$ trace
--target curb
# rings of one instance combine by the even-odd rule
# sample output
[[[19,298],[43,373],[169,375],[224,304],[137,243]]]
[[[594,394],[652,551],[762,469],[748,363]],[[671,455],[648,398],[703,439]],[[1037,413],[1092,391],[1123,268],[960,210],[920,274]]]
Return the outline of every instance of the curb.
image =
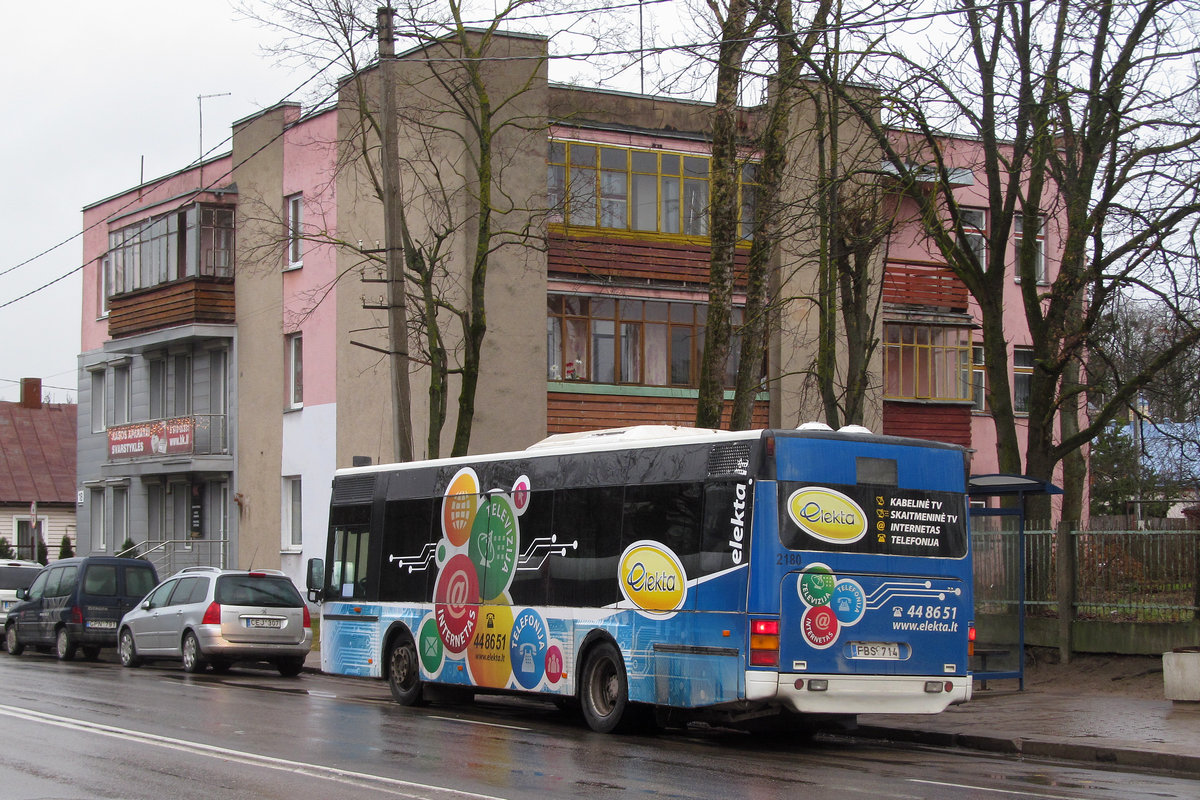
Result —
[[[1001,754],[1043,758],[1157,771],[1167,771],[1192,776],[1200,776],[1200,755],[1143,750],[1020,737],[1007,737],[920,730],[872,725],[863,725],[846,732],[851,736],[888,741],[905,742],[938,747],[954,747]]]

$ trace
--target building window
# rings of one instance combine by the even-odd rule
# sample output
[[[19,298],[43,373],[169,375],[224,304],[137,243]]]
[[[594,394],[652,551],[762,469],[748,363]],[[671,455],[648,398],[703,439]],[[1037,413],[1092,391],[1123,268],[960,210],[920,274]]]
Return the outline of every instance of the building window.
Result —
[[[147,365],[148,381],[148,393],[149,419],[154,420],[161,419],[166,416],[167,402],[167,365],[165,360],[161,358],[156,358],[148,361]]]
[[[234,210],[230,207],[194,205],[185,209],[138,222],[109,233],[109,250],[103,266],[107,309],[107,297],[199,275],[211,277],[232,277],[234,266]]]
[[[301,408],[303,404],[303,355],[302,334],[296,333],[286,337],[288,407],[294,409]]]
[[[1013,378],[1014,412],[1018,414],[1028,414],[1034,359],[1032,348],[1024,347],[1014,347],[1013,356]]]
[[[127,487],[114,487],[112,499],[112,539],[115,547],[121,548],[129,538],[128,515],[129,508]]]
[[[131,405],[132,401],[130,375],[130,367],[126,364],[113,367],[114,405],[114,424],[118,425],[128,423],[131,418]]]
[[[303,219],[303,198],[300,193],[286,198],[287,232],[287,269],[294,269],[302,266],[303,246],[303,235],[302,231]]]
[[[90,490],[89,515],[91,550],[95,552],[102,552],[106,550],[106,524],[107,512],[105,492],[103,488]]]
[[[1035,237],[1034,260],[1034,273],[1038,284],[1047,284],[1047,279],[1045,269],[1045,253],[1044,216],[1038,215],[1037,230]],[[1015,227],[1016,247],[1018,255],[1024,239],[1024,220],[1022,216],[1015,216]],[[1018,274],[1015,279],[1020,283],[1020,275]]]
[[[99,317],[104,318],[108,316],[109,312],[109,299],[114,292],[112,282],[113,278],[112,265],[112,259],[107,255],[101,259],[99,274]]]
[[[701,303],[658,301],[625,298],[550,294],[548,299],[547,346],[547,378],[552,381],[582,381],[610,384],[693,387],[697,385],[704,340],[707,306]],[[726,384],[732,388],[740,346],[735,335],[726,372]],[[731,322],[736,328],[742,321],[742,309],[735,308]]]
[[[960,242],[964,249],[972,252],[981,268],[987,268],[987,211],[980,209],[972,209],[962,208],[959,213],[964,236]]]
[[[37,546],[39,541],[44,541],[44,533],[47,529],[48,517],[15,516],[13,519],[15,528],[13,540],[16,544],[16,558],[33,561],[38,559]]]
[[[283,541],[285,550],[296,550],[301,549],[303,542],[302,485],[302,477],[284,477],[284,530]]]
[[[972,346],[972,386],[973,410],[979,412],[986,412],[990,410],[987,403],[986,390],[986,367],[983,346]]]
[[[100,433],[106,430],[106,378],[104,370],[98,369],[90,372],[90,379],[91,391],[90,395],[91,413],[91,429],[93,433]]]
[[[548,201],[552,215],[571,226],[707,237],[710,157],[706,156],[557,141],[549,143],[548,172]],[[743,168],[741,206],[743,236],[748,235],[752,226],[754,191],[750,184],[754,179],[753,164]]]
[[[175,356],[173,360],[174,374],[174,389],[172,413],[177,416],[185,416],[191,414],[192,408],[192,362],[190,354],[183,353]]]
[[[884,334],[884,375],[885,397],[892,399],[934,400],[952,402],[973,401],[973,387],[972,350],[970,330],[966,328],[931,325],[886,323]]]

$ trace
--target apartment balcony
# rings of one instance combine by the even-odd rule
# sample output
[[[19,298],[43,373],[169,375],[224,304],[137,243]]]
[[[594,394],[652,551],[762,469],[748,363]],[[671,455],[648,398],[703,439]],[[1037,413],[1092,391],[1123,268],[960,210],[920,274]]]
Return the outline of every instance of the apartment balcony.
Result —
[[[227,415],[219,414],[194,414],[113,426],[107,429],[107,459],[102,471],[107,475],[127,474],[147,475],[199,471],[230,471],[232,467]]]
[[[110,336],[116,339],[187,324],[233,324],[235,320],[234,299],[234,283],[232,277],[198,276],[114,295],[110,298],[108,322]]]
[[[883,288],[884,303],[961,312],[968,309],[968,292],[965,284],[946,267],[911,263],[888,262],[885,268]]]

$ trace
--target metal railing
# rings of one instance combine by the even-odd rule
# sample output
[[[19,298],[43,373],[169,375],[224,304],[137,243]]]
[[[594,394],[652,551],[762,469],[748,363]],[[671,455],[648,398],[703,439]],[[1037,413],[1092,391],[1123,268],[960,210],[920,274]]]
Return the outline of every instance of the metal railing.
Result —
[[[213,566],[226,569],[229,539],[172,539],[162,541],[141,543],[117,553],[118,557],[142,558],[152,563],[160,577],[164,578],[190,566]]]
[[[1200,531],[1125,531],[1071,531],[1074,554],[1074,601],[1072,608],[1074,619],[1122,622],[1186,622],[1200,618]],[[973,535],[976,607],[982,614],[1011,612],[1023,587],[1027,616],[1058,616],[1057,565],[1058,556],[1054,530],[1026,530],[1021,548],[1016,530],[976,530]],[[1024,587],[1019,586],[1021,572],[1018,559],[1024,557]]]

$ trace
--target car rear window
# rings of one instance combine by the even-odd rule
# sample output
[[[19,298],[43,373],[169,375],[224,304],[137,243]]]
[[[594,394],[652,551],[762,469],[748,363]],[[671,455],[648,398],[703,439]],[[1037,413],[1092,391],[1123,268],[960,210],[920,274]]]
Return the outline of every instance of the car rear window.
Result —
[[[227,605],[277,607],[298,607],[304,605],[303,600],[291,580],[283,576],[226,575],[218,578],[215,596],[216,602]]]
[[[28,588],[39,573],[39,569],[23,567],[0,566],[0,589],[9,590]]]
[[[112,565],[102,565],[93,564],[86,569],[83,586],[84,594],[95,596],[115,596],[117,592],[117,580],[116,567]]]
[[[157,577],[154,571],[149,565],[143,566],[130,565],[125,568],[126,596],[144,597],[154,588],[157,582]]]

